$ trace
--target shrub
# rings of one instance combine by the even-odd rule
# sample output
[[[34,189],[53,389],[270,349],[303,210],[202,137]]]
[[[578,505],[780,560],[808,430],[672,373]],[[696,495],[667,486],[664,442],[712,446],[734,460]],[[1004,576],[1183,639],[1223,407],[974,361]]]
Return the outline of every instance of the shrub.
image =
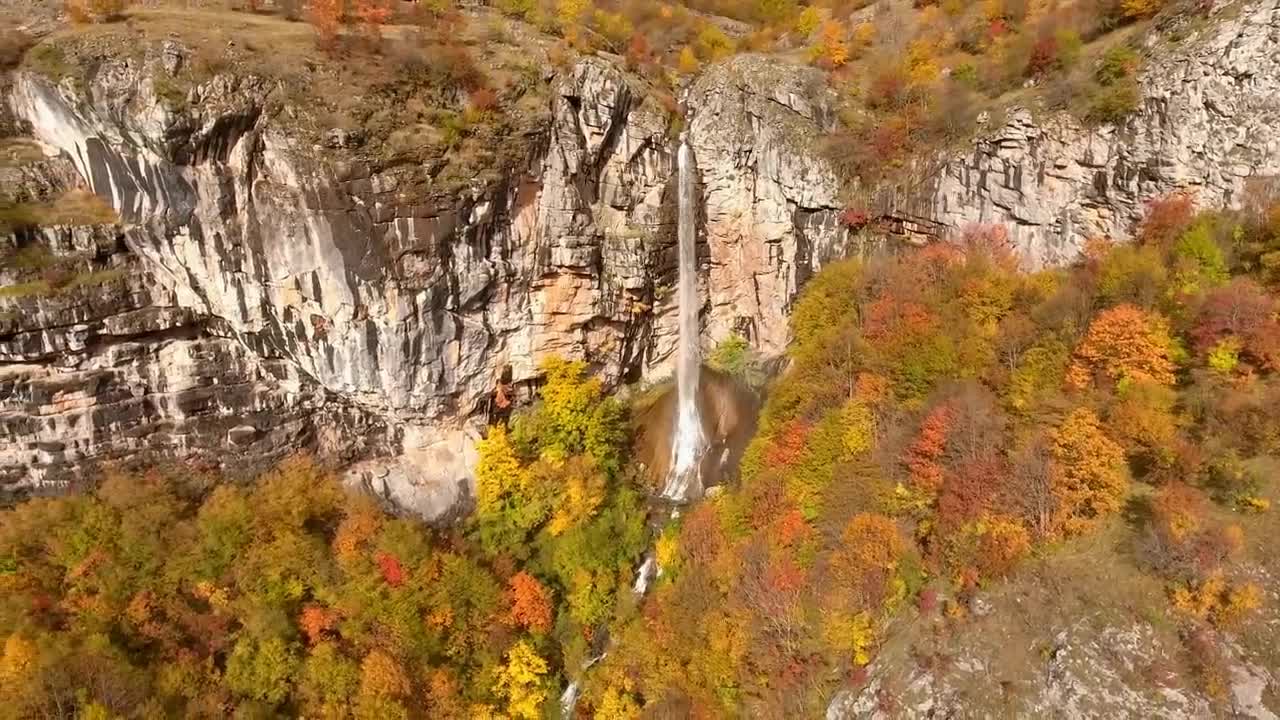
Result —
[[[1243,510],[1265,509],[1266,501],[1260,497],[1265,477],[1272,475],[1276,469],[1274,460],[1263,458],[1246,461],[1241,460],[1235,452],[1229,452],[1217,458],[1209,465],[1207,487],[1218,501],[1234,505]]]
[[[1230,687],[1230,667],[1215,633],[1207,627],[1202,626],[1189,629],[1184,635],[1183,641],[1192,670],[1199,686],[1210,697],[1221,700],[1226,697]]]
[[[1089,120],[1102,124],[1120,124],[1137,110],[1141,101],[1141,92],[1135,80],[1126,79],[1115,83],[1095,89],[1088,101],[1086,116]]]
[[[109,22],[119,19],[126,6],[126,0],[87,0],[87,10],[96,22]]]
[[[1025,72],[1026,76],[1035,77],[1066,69],[1072,66],[1080,53],[1082,42],[1078,34],[1071,30],[1051,31],[1045,28],[1032,45]]]
[[[1126,19],[1140,19],[1153,16],[1159,12],[1164,6],[1166,0],[1121,0],[1121,7],[1123,15]]]
[[[821,24],[822,17],[817,7],[808,7],[798,16],[794,26],[796,33],[802,38],[807,39],[815,33]]]
[[[500,12],[515,17],[528,20],[537,10],[537,4],[536,0],[495,0],[494,4]]]
[[[494,110],[498,107],[498,98],[496,93],[490,88],[478,88],[470,93],[468,100],[470,109],[478,113],[487,113]]]
[[[763,374],[758,359],[746,338],[734,333],[720,342],[708,357],[707,362],[710,367],[733,377],[750,387],[757,387],[763,380]]]
[[[732,54],[734,50],[734,44],[720,28],[713,24],[707,23],[698,34],[696,38],[696,44],[699,57],[709,62],[713,62]]]
[[[318,47],[328,50],[335,49],[341,22],[343,4],[340,0],[311,0],[308,19],[316,33],[316,42]]]
[[[864,209],[850,207],[842,211],[839,217],[840,223],[851,230],[860,230],[870,223],[871,219],[870,213]]]
[[[878,514],[860,513],[852,518],[843,530],[841,550],[832,558],[832,574],[838,585],[854,602],[854,607],[862,609],[876,609],[885,601],[890,590],[891,581],[896,574],[901,560],[906,551],[906,547],[896,524],[891,518]]]
[[[1178,284],[1176,290],[1186,294],[1192,294],[1225,283],[1230,276],[1224,255],[1214,236],[1214,223],[1209,219],[1203,219],[1194,223],[1181,234],[1173,248],[1174,275]]]
[[[12,28],[0,29],[0,70],[16,66],[29,48],[33,46],[35,42],[33,38],[23,30]]]
[[[1189,227],[1195,214],[1194,198],[1187,192],[1175,192],[1148,201],[1138,235],[1139,240],[1144,243],[1166,248]]]
[[[1095,78],[1098,83],[1104,86],[1108,86],[1135,75],[1141,63],[1141,58],[1136,52],[1127,46],[1121,45],[1109,49],[1103,56],[1095,72]]]

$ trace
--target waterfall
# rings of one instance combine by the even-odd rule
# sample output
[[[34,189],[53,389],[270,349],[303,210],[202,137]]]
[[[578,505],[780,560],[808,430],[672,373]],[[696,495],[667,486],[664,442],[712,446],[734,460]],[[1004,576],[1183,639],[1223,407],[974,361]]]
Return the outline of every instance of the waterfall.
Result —
[[[638,596],[642,596],[646,594],[651,580],[656,573],[656,560],[653,552],[651,550],[645,557],[642,563],[638,569],[635,581],[633,585],[633,593]]]
[[[682,135],[678,155],[678,299],[679,330],[676,369],[677,391],[677,415],[672,445],[672,458],[663,496],[674,501],[683,501],[701,492],[699,466],[704,447],[703,431],[698,405],[698,388],[700,367],[696,240],[696,206],[693,157],[686,136]]]
[[[662,496],[680,503],[701,492],[700,462],[706,449],[697,399],[700,368],[696,241],[696,203],[693,158],[686,138],[682,133],[678,156],[678,305],[679,327],[676,369],[677,391],[677,415],[673,436],[671,466]],[[605,651],[583,664],[576,676],[565,688],[559,699],[561,719],[568,720],[573,717],[581,689],[580,680],[583,673],[608,654],[607,643]],[[652,548],[638,567],[633,591],[638,597],[646,594],[653,579],[662,575]],[[679,517],[679,509],[671,509],[671,518]]]
[[[573,680],[565,689],[561,696],[559,701],[561,713],[561,717],[565,720],[570,720],[574,715],[579,694],[580,686],[578,680]]]
[[[572,720],[580,693],[580,679],[572,680],[562,693],[559,700],[562,720]],[[599,655],[589,659],[583,664],[580,670],[580,674],[607,657],[608,653],[606,650]]]

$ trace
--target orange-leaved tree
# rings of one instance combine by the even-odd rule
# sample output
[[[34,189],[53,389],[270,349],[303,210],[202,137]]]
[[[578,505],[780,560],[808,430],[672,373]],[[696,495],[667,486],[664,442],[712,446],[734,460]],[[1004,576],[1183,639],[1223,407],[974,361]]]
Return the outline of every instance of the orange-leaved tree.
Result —
[[[1209,291],[1201,302],[1197,322],[1191,334],[1197,350],[1209,355],[1212,367],[1215,353],[1221,353],[1225,347],[1234,355],[1243,353],[1256,363],[1271,370],[1280,369],[1280,324],[1276,319],[1276,302],[1261,286],[1251,279],[1242,276],[1225,285]]]
[[[334,628],[340,618],[337,612],[318,604],[307,603],[300,614],[298,624],[309,644],[313,645],[324,639]]]
[[[848,44],[845,39],[846,31],[843,25],[837,20],[829,20],[822,25],[818,41],[811,51],[814,62],[826,67],[837,68],[844,66],[849,60],[850,53]]]
[[[343,0],[312,0],[308,14],[308,20],[316,31],[318,46],[324,49],[333,49],[336,44],[342,19],[343,9]]]
[[[862,610],[877,610],[890,592],[890,583],[906,550],[905,543],[894,520],[887,516],[870,513],[859,513],[853,517],[843,530],[841,545],[831,560],[833,574],[842,589],[846,590]]]
[[[385,0],[355,0],[354,13],[360,23],[362,32],[369,41],[376,44],[381,38],[381,28],[390,19],[391,9]]]
[[[1122,304],[1103,311],[1095,317],[1075,352],[1066,377],[1069,386],[1079,389],[1087,387],[1101,376],[1113,383],[1126,379],[1145,379],[1161,384],[1172,384],[1175,379],[1174,342],[1169,332],[1167,320],[1161,314],[1129,304]]]
[[[1138,232],[1139,239],[1142,243],[1163,246],[1170,246],[1191,223],[1195,215],[1195,207],[1193,198],[1185,192],[1175,192],[1148,202],[1142,223]]]
[[[550,591],[533,576],[524,571],[512,575],[508,585],[508,598],[510,605],[510,611],[507,617],[507,623],[514,626],[522,627],[538,632],[546,632],[551,628],[553,607]]]
[[[912,482],[916,489],[932,495],[943,485],[944,469],[941,463],[952,418],[951,409],[946,405],[940,405],[932,410],[924,419],[916,438],[908,448],[903,458]]]

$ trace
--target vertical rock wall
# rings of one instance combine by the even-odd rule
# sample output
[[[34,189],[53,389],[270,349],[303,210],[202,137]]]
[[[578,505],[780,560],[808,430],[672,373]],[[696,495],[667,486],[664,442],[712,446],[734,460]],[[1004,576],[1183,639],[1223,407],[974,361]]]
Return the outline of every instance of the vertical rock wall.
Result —
[[[1068,117],[1036,118],[1026,111],[1014,111],[1006,124],[975,143],[972,151],[948,163],[918,202],[897,209],[955,229],[974,222],[1006,224],[1015,245],[1033,267],[1074,261],[1090,236],[1126,240],[1149,200],[1174,191],[1190,191],[1204,207],[1238,207],[1245,201],[1249,179],[1280,176],[1280,1],[1254,0],[1220,9],[1233,16],[1218,18],[1179,45],[1153,37],[1148,64],[1141,79],[1143,98],[1139,111],[1121,126],[1090,129]]]
[[[445,194],[422,190],[421,167],[383,169],[355,151],[310,146],[267,106],[273,87],[261,78],[221,75],[195,88],[179,111],[155,95],[157,80],[181,67],[181,48],[168,44],[143,60],[108,60],[84,85],[19,74],[10,103],[35,138],[72,165],[82,182],[117,209],[123,222],[101,262],[129,269],[125,282],[140,285],[119,312],[161,313],[170,324],[154,329],[201,345],[161,351],[142,331],[137,356],[71,362],[53,346],[31,366],[9,368],[27,382],[41,372],[64,386],[54,402],[70,398],[84,368],[110,363],[120,384],[144,395],[187,384],[204,387],[220,418],[309,412],[296,436],[339,438],[338,453],[386,452],[353,468],[351,478],[427,516],[438,517],[467,496],[477,428],[500,381],[519,388],[536,379],[540,360],[551,355],[583,359],[608,381],[665,373],[675,344],[673,150],[669,116],[642,84],[602,58],[586,58],[553,81],[549,126],[526,167],[513,169],[506,181]],[[807,70],[779,87],[780,67],[758,58],[740,58],[715,70],[694,93],[694,131],[708,206],[705,242],[708,335],[715,340],[738,330],[775,353],[786,343],[785,308],[813,265],[814,247],[834,249],[834,180],[802,156],[829,112],[822,84]],[[98,457],[155,446],[174,458],[266,440],[258,422],[169,442],[148,434],[125,445],[103,440],[131,433],[131,425],[106,422],[101,399],[89,394],[80,438],[70,433],[69,452],[34,452],[50,442],[27,423],[15,423],[2,439],[12,458],[9,484],[33,486]],[[47,407],[31,395],[13,394],[9,408],[32,417]],[[0,344],[47,331],[50,322],[22,322]],[[355,442],[352,431],[365,422],[387,428],[374,442]],[[87,292],[92,297],[112,293],[105,284]]]

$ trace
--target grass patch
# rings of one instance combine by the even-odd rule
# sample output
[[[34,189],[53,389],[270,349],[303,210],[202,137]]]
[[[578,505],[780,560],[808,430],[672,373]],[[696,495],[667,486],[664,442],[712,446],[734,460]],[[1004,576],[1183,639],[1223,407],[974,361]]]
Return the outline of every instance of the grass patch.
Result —
[[[12,168],[24,166],[44,159],[44,153],[36,143],[23,139],[6,139],[0,141],[0,168]]]
[[[14,284],[0,287],[0,298],[15,298],[42,297],[52,294],[54,289],[49,283],[43,280],[38,280],[27,282]]]
[[[39,44],[29,50],[24,57],[22,64],[26,69],[36,72],[52,80],[58,81],[66,77],[78,77],[80,68],[61,45],[51,41],[47,41]]]
[[[186,106],[187,89],[170,77],[161,75],[152,77],[152,84],[155,95],[171,109],[180,109]]]
[[[99,286],[117,281],[125,276],[125,271],[120,269],[109,269],[79,274],[71,278],[70,282],[58,289],[64,291],[71,291],[79,288]]]
[[[10,268],[23,271],[40,271],[56,265],[57,260],[49,250],[42,245],[29,245],[18,250],[3,260],[3,265]]]
[[[82,288],[97,287],[123,278],[125,274],[123,270],[109,269],[58,277],[55,281],[41,279],[0,287],[0,298],[20,299],[25,298],[43,298],[55,296]]]
[[[99,225],[118,222],[118,215],[103,199],[92,193],[84,190],[71,190],[50,203],[21,203],[0,205],[0,229],[30,227]]]

